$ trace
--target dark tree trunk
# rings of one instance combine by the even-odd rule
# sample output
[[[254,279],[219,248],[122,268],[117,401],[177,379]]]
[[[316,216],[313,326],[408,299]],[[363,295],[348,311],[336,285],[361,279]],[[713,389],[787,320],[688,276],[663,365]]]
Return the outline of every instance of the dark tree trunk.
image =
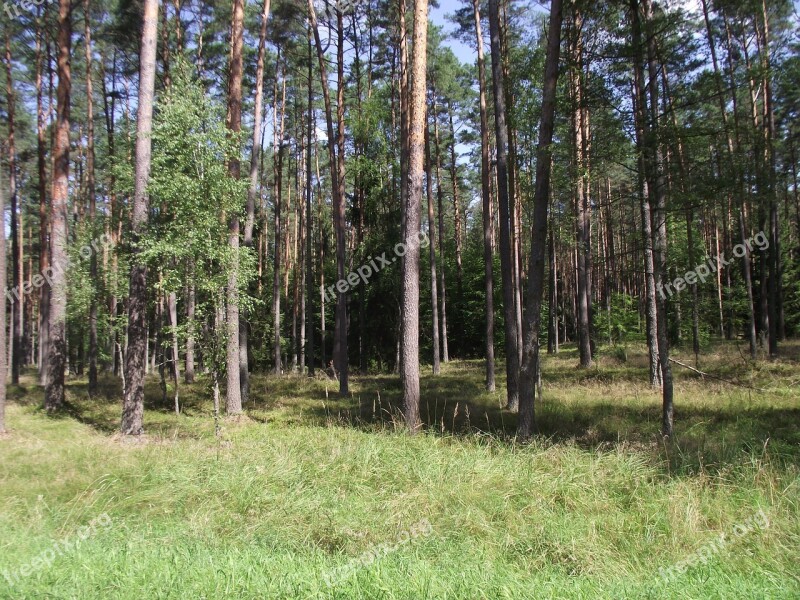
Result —
[[[480,100],[481,154],[481,179],[483,226],[484,261],[485,299],[485,328],[486,390],[495,392],[494,327],[494,296],[492,209],[490,181],[489,127],[486,94],[486,83],[484,50],[480,11],[480,0],[473,0],[473,5],[476,33],[478,73]]]
[[[128,342],[125,356],[124,395],[121,430],[124,435],[140,435],[143,431],[144,387],[147,334],[147,267],[139,257],[139,251],[136,246],[149,221],[149,199],[147,191],[151,165],[151,137],[155,78],[158,17],[158,0],[145,0],[140,63],[140,79],[137,122],[135,190],[131,224],[134,253],[132,259],[128,308]]]
[[[555,121],[555,106],[559,59],[562,17],[562,0],[552,0],[551,4],[546,57],[544,70],[541,124],[537,152],[535,189],[533,203],[533,218],[527,301],[524,326],[523,357],[520,372],[520,392],[518,436],[522,441],[529,441],[535,428],[535,386],[539,370],[539,344],[541,309],[543,301],[548,212],[552,152],[551,147]]]
[[[519,404],[519,354],[517,320],[514,298],[514,289],[511,241],[511,216],[509,210],[509,197],[507,163],[508,133],[506,122],[500,34],[500,21],[498,0],[489,0],[489,17],[491,40],[492,78],[495,109],[498,197],[500,225],[500,251],[503,292],[505,339],[505,353],[507,380],[507,409],[517,412]]]
[[[10,38],[10,34],[7,30],[5,52],[8,135],[9,192],[10,200],[10,227],[12,266],[12,284],[13,288],[11,304],[11,322],[10,326],[11,338],[10,354],[11,370],[11,384],[18,385],[23,357],[22,352],[22,339],[25,296],[21,289],[22,278],[21,274],[22,260],[21,252],[22,248],[19,242],[19,234],[21,226],[18,210],[17,169],[17,158],[15,132],[15,109],[16,99],[13,87],[12,62]]]
[[[89,0],[84,0],[85,29],[84,34],[86,69],[87,119],[87,193],[89,200],[89,222],[93,241],[96,235],[96,211],[94,121],[92,70],[93,64]],[[89,313],[89,357],[88,390],[91,396],[97,389],[97,354],[98,350],[97,327],[97,290],[92,286]],[[90,256],[90,276],[93,286],[97,284],[98,274],[97,251]]]
[[[430,145],[430,133],[426,123],[425,136],[425,165],[427,208],[429,239],[429,260],[431,293],[432,327],[433,371],[434,375],[440,375],[440,347],[438,313],[438,290],[435,233],[435,220],[432,187],[432,175]]]
[[[312,151],[314,139],[314,111],[312,43],[312,36],[309,25],[308,39],[308,100],[307,131],[306,184],[306,271],[307,305],[306,309],[307,361],[309,377],[313,377],[315,373],[314,296],[314,278],[312,249],[313,245],[312,232]]]

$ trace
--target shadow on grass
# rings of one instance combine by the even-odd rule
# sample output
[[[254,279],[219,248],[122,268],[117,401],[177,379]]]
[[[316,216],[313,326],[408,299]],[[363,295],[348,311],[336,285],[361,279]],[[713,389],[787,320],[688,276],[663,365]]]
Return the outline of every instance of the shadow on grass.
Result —
[[[759,363],[746,372],[736,365],[735,348],[722,346],[721,354],[701,357],[710,370],[751,381],[770,381],[778,385],[774,394],[755,393],[701,379],[695,374],[682,369],[675,374],[683,392],[676,396],[676,435],[672,443],[665,446],[659,437],[661,411],[659,395],[646,388],[646,357],[636,352],[625,362],[602,355],[596,367],[577,370],[573,348],[556,357],[547,357],[544,368],[545,399],[537,399],[536,413],[539,438],[549,444],[571,444],[590,451],[630,448],[650,449],[668,459],[669,468],[677,472],[719,467],[741,460],[742,452],[758,453],[767,447],[772,459],[800,465],[800,405],[796,388],[798,344],[786,345],[786,355],[779,362]],[[298,425],[351,427],[372,433],[404,430],[400,379],[393,375],[353,376],[350,396],[341,399],[336,381],[321,375],[314,379],[293,375],[279,377],[254,375],[251,380],[251,399],[244,407],[249,419],[261,425]],[[518,416],[506,410],[502,362],[497,364],[497,392],[487,392],[483,383],[484,369],[482,361],[463,361],[446,364],[437,378],[425,372],[421,380],[421,418],[426,430],[435,435],[466,437],[489,437],[501,443],[513,443]],[[208,434],[212,421],[210,383],[200,376],[194,385],[180,384],[181,416],[174,415],[172,383],[165,398],[159,380],[148,378],[145,389],[145,423],[148,434],[195,438]],[[85,380],[71,380],[68,385],[69,399],[60,418],[72,418],[108,436],[118,431],[122,391],[118,378],[104,374],[94,397],[90,398]],[[43,393],[30,375],[21,385],[10,389],[9,398],[22,405],[41,405]]]

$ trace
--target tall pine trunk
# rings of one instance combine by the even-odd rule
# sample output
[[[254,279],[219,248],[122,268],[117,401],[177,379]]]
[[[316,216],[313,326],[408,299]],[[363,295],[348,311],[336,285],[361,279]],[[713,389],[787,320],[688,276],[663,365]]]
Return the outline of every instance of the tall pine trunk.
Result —
[[[140,78],[138,102],[134,200],[131,223],[133,248],[130,277],[130,289],[128,305],[128,334],[127,349],[124,356],[124,394],[121,430],[124,435],[140,435],[143,431],[144,389],[147,345],[147,269],[141,257],[137,244],[149,222],[149,198],[147,190],[150,174],[152,145],[151,141],[153,106],[155,81],[158,16],[158,0],[145,0],[140,61]]]
[[[415,433],[421,428],[419,408],[420,395],[419,366],[419,284],[421,211],[424,171],[426,113],[426,85],[428,6],[428,0],[415,0],[413,29],[414,35],[410,70],[412,81],[409,102],[408,189],[403,206],[405,217],[405,258],[402,271],[401,350],[401,362],[400,375],[403,393],[403,404],[406,423],[410,432]]]
[[[235,415],[242,412],[242,380],[247,380],[247,375],[242,373],[242,366],[240,358],[239,293],[239,268],[240,222],[238,211],[234,210],[233,214],[229,217],[229,243],[232,263],[228,274],[226,322],[227,326],[227,369],[226,414]],[[236,136],[241,130],[242,96],[242,55],[244,35],[244,0],[234,0],[231,27],[231,49],[228,79],[228,96],[227,129]],[[238,147],[235,155],[228,159],[228,175],[237,181],[240,177],[240,160]],[[243,371],[247,371],[247,362],[245,358]]]
[[[489,0],[489,18],[491,41],[492,79],[495,110],[498,197],[500,226],[500,251],[503,292],[505,339],[505,352],[507,383],[507,409],[517,412],[519,404],[519,355],[517,320],[515,301],[511,239],[511,216],[509,208],[508,168],[507,164],[508,132],[506,124],[506,112],[501,51],[500,20],[498,0]]]
[[[485,61],[480,9],[480,0],[473,0],[473,8],[475,23],[479,88],[481,141],[481,180],[483,227],[484,265],[485,297],[485,348],[486,390],[495,392],[494,329],[494,272],[492,242],[492,208],[490,182],[489,130],[486,91]]]
[[[69,183],[71,72],[70,65],[71,39],[71,0],[59,0],[57,114],[54,154],[53,189],[52,196],[51,264],[53,268],[49,317],[48,379],[45,391],[45,405],[48,411],[54,411],[60,408],[64,401],[64,385],[66,353],[66,314],[67,292],[66,278],[67,246],[67,214]]]
[[[87,125],[87,193],[89,200],[89,224],[93,241],[96,235],[96,209],[94,123],[93,85],[92,78],[93,60],[89,0],[84,0],[84,38],[86,69]],[[97,391],[97,357],[98,349],[97,326],[97,291],[95,287],[98,277],[98,271],[97,252],[92,252],[90,259],[90,277],[92,284],[89,313],[89,357],[88,388],[90,395]]]
[[[535,426],[535,385],[539,373],[541,309],[543,300],[545,267],[545,251],[547,232],[552,149],[551,149],[555,120],[555,105],[560,49],[561,27],[563,17],[561,0],[551,0],[546,58],[544,70],[541,123],[537,150],[536,175],[533,203],[533,219],[527,302],[523,329],[524,333],[523,354],[520,372],[520,386],[518,436],[522,441],[528,441],[532,436]]]

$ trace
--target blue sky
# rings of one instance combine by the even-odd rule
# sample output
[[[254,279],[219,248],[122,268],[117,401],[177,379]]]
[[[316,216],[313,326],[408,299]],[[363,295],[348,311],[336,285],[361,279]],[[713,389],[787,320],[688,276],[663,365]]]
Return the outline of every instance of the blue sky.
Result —
[[[464,0],[439,0],[440,8],[436,9],[430,9],[429,16],[431,22],[442,27],[447,34],[454,29],[454,25],[447,20],[446,15],[453,13],[458,8],[464,5]],[[475,61],[476,55],[474,50],[454,39],[448,39],[446,43],[450,46],[458,59],[463,63],[471,64]]]

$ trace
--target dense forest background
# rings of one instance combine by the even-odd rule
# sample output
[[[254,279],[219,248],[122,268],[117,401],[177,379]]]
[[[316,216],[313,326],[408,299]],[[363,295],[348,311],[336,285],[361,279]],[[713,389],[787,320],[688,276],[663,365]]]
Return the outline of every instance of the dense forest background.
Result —
[[[399,372],[407,408],[419,400],[419,364],[437,374],[441,361],[474,358],[485,360],[487,389],[495,388],[495,354],[503,360],[509,409],[532,409],[531,381],[538,378],[538,348],[556,354],[563,344],[577,344],[583,369],[602,352],[625,358],[629,344],[648,343],[651,384],[664,388],[664,434],[673,428],[669,347],[692,348],[695,369],[703,369],[703,351],[713,339],[735,340],[751,360],[780,356],[781,342],[800,328],[800,198],[799,194],[800,52],[797,6],[785,0],[554,2],[549,11],[531,1],[451,2],[452,35],[475,50],[475,63],[459,61],[441,27],[427,23],[428,3],[400,0],[209,2],[198,0],[89,2],[63,0],[4,5],[3,184],[8,205],[7,340],[11,382],[35,365],[51,410],[64,403],[63,376],[88,376],[90,393],[104,371],[123,378],[123,433],[141,433],[144,374],[158,375],[164,397],[181,410],[180,385],[206,373],[220,408],[236,414],[249,397],[249,372],[308,373],[324,370],[348,393],[348,373]],[[412,431],[419,420],[412,410],[405,413]]]

